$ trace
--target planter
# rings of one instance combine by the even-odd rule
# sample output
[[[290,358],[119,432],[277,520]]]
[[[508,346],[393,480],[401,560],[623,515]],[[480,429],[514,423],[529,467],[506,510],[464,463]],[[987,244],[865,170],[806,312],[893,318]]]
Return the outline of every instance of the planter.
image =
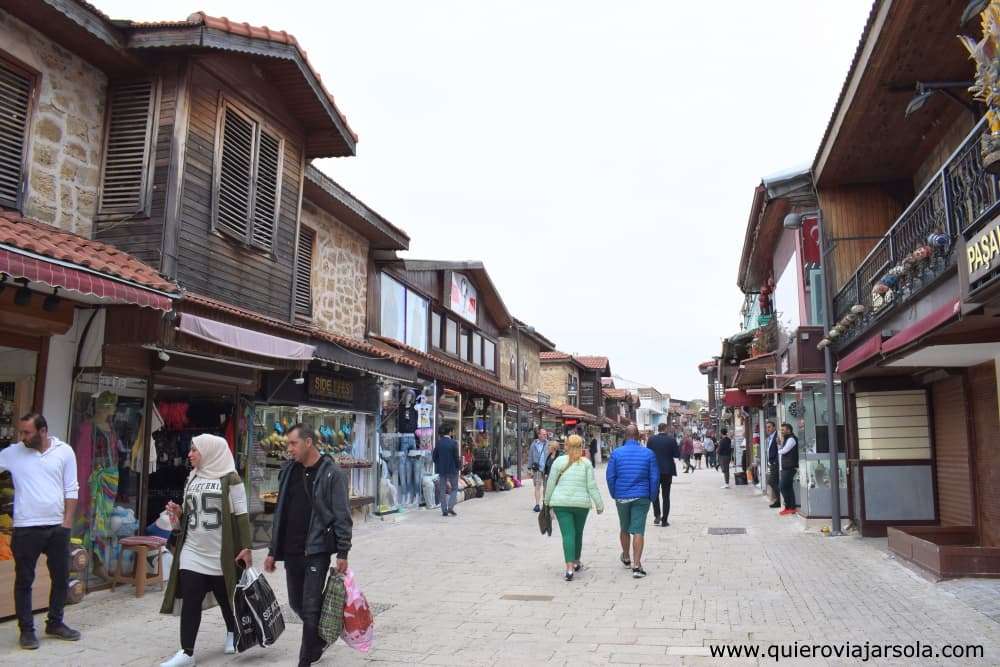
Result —
[[[889,548],[897,555],[940,578],[948,578],[968,576],[985,577],[1000,577],[1000,547],[987,547],[980,545],[975,529],[970,526],[914,526],[910,527],[889,527],[887,531]]]

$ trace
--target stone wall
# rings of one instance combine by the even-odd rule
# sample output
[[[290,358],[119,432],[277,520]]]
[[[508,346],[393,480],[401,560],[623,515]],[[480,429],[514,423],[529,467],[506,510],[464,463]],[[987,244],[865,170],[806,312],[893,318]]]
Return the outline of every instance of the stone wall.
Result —
[[[568,378],[571,374],[579,379],[577,367],[568,363],[547,363],[541,366],[541,390],[550,396],[551,405],[560,406],[567,404],[567,386]]]
[[[0,11],[0,51],[38,73],[36,103],[31,121],[29,144],[28,188],[23,207],[24,214],[86,237],[91,237],[96,208],[104,127],[107,79],[102,72],[4,11]]]
[[[521,394],[535,396],[539,391],[543,391],[541,384],[540,347],[534,340],[522,335],[520,342],[521,361],[527,365],[526,371],[522,371]],[[499,346],[500,354],[498,367],[500,379],[503,385],[512,389],[516,389],[516,376],[511,375],[511,359],[516,357],[516,345],[514,336],[500,338]]]
[[[327,331],[360,339],[364,339],[366,319],[368,241],[363,237],[311,202],[303,201],[302,224],[316,231],[316,246],[314,251],[312,275],[313,307],[313,321],[316,326]]]

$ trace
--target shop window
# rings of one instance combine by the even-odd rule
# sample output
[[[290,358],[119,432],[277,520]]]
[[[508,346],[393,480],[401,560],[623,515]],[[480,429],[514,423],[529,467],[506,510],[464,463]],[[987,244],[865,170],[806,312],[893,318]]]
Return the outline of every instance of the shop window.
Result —
[[[27,138],[28,122],[35,79],[31,74],[0,59],[0,117],[3,121],[0,125],[0,144],[3,148],[0,152],[0,206],[16,209],[20,209],[23,193],[23,184],[26,170]]]
[[[381,277],[381,335],[399,341],[422,351],[427,351],[428,325],[427,321],[429,306],[428,301],[389,276],[383,273]]]
[[[470,335],[468,330],[463,329],[460,338],[460,355],[463,360],[468,361],[470,360],[470,348],[469,341]]]
[[[445,342],[446,346],[446,351],[452,354],[458,354],[458,326],[455,320],[450,319],[446,319],[446,338]]]
[[[407,313],[406,326],[406,343],[412,347],[423,351],[427,351],[428,325],[428,313],[429,305],[427,300],[408,290],[406,296]]]
[[[272,249],[279,207],[280,178],[282,165],[283,141],[279,136],[264,128],[262,124],[229,104],[222,104],[220,124],[220,143],[215,172],[216,183],[213,211],[214,228],[244,243],[266,250]]]
[[[157,87],[153,79],[116,83],[111,86],[108,95],[109,110],[106,130],[103,162],[102,167],[99,214],[129,214],[146,210],[149,187],[150,161]]]
[[[483,348],[484,367],[491,372],[495,370],[495,345],[492,341],[484,339]]]
[[[441,314],[432,311],[431,318],[431,343],[433,348],[437,349],[441,349]]]
[[[312,314],[311,274],[312,276],[314,246],[316,234],[314,230],[304,226],[300,228],[298,247],[298,253],[295,276],[295,314],[309,319]]]
[[[483,364],[483,339],[481,335],[473,332],[471,340],[472,350],[471,354],[473,363],[482,366]]]

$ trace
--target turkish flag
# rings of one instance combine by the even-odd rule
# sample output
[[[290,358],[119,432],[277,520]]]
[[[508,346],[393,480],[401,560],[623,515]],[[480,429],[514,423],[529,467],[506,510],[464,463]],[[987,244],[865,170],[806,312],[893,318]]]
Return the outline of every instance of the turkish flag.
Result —
[[[804,264],[809,265],[819,265],[821,260],[820,254],[819,237],[820,231],[817,217],[809,217],[803,219],[802,229],[803,259]]]

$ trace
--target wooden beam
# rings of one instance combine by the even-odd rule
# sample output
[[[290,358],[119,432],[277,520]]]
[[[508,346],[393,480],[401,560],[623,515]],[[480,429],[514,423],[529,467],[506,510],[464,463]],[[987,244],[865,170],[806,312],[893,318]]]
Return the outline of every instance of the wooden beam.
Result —
[[[49,351],[50,337],[45,337],[40,340],[41,346],[36,359],[36,369],[33,402],[33,410],[40,413],[44,413],[44,398]]]

